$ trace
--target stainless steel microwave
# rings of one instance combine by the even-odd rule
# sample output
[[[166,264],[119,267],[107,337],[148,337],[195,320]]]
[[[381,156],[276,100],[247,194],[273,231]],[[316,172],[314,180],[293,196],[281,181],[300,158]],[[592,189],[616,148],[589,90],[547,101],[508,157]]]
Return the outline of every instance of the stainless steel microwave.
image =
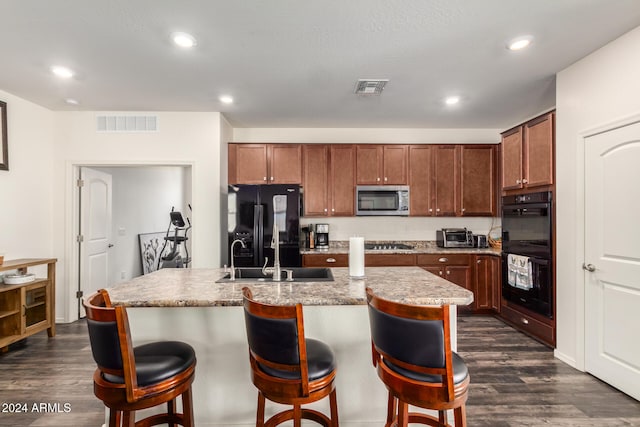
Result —
[[[409,186],[373,185],[375,186],[356,186],[356,216],[409,216],[409,203],[410,199],[409,190]]]

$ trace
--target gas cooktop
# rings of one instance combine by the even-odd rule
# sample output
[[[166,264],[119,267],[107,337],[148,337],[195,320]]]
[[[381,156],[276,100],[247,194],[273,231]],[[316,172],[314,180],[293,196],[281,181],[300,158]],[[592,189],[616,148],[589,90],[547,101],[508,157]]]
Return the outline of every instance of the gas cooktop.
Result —
[[[365,249],[370,250],[410,250],[415,247],[408,245],[400,243],[365,243]]]

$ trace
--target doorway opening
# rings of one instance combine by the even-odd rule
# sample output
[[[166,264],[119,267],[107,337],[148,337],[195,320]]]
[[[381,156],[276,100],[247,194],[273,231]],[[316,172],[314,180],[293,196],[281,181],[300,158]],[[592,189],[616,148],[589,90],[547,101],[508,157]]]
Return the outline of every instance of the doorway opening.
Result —
[[[77,313],[78,318],[83,317],[81,298],[101,288],[111,286],[149,272],[149,256],[161,256],[171,211],[181,211],[186,217],[190,217],[192,175],[191,166],[177,165],[85,165],[76,167],[77,177],[75,190],[74,237],[76,244],[72,263],[76,265],[71,271],[77,271],[76,289]],[[185,241],[185,249],[191,253],[190,241]],[[151,265],[157,268],[158,263],[151,260]]]

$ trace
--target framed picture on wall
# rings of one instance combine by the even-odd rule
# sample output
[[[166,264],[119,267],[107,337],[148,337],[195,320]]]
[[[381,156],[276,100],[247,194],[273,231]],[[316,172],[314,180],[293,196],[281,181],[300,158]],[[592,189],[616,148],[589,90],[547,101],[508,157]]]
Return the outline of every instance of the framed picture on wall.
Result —
[[[8,151],[7,128],[7,109],[6,102],[0,101],[0,170],[8,170]]]
[[[161,262],[161,257],[169,253],[170,245],[166,245],[164,240],[165,234],[164,232],[157,232],[151,233],[138,234],[139,238],[141,262],[143,275],[148,274],[158,269]]]

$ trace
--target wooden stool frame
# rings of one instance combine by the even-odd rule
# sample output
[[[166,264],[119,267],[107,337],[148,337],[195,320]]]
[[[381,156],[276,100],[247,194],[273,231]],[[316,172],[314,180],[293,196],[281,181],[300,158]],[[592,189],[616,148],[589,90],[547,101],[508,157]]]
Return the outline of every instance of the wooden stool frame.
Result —
[[[93,376],[94,382],[94,394],[110,409],[109,422],[110,427],[120,426],[143,427],[165,424],[172,426],[179,424],[186,427],[194,426],[191,388],[195,375],[195,362],[182,372],[161,382],[146,386],[138,386],[137,381],[135,360],[126,309],[121,306],[113,307],[106,289],[101,289],[83,302],[86,313],[87,319],[98,322],[116,322],[123,369],[116,370],[98,366]],[[135,411],[154,407],[164,403],[167,403],[167,412],[150,416],[135,423]],[[124,383],[120,384],[104,380],[103,374],[110,374],[124,378]],[[183,413],[177,413],[176,398],[182,396]]]

